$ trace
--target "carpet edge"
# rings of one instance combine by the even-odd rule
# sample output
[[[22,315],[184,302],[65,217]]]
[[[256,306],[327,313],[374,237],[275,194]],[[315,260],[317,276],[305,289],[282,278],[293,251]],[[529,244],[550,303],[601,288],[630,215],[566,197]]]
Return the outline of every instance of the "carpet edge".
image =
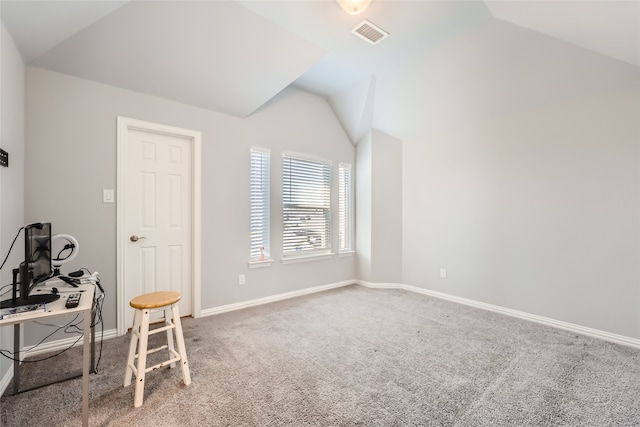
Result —
[[[400,289],[454,302],[469,306],[510,316],[556,328],[588,336],[610,342],[635,348],[640,349],[640,339],[625,336],[579,325],[529,313],[511,309],[478,301],[418,287],[399,283],[375,283],[359,280],[355,282],[359,285],[374,289]]]

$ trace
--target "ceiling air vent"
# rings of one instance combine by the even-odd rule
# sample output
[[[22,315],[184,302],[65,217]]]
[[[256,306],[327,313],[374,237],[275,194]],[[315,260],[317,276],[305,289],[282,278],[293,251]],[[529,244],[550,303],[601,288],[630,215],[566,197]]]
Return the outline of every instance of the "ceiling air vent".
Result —
[[[389,33],[367,20],[365,20],[352,30],[352,33],[374,45],[377,44],[389,35]]]

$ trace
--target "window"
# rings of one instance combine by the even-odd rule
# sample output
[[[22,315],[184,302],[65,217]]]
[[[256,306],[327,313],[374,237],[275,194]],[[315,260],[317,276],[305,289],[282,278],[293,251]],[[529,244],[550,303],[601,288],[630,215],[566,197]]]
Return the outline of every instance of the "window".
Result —
[[[250,232],[251,236],[250,261],[266,261],[269,257],[270,248],[269,246],[270,224],[269,184],[270,172],[270,150],[254,147],[251,150],[250,181],[250,197],[251,201],[250,220]]]
[[[353,250],[353,212],[352,189],[352,166],[349,164],[339,164],[338,180],[339,202],[339,252],[349,252]]]
[[[309,254],[330,253],[330,225],[331,221],[330,202],[331,172],[331,162],[295,155],[283,154],[283,257]]]

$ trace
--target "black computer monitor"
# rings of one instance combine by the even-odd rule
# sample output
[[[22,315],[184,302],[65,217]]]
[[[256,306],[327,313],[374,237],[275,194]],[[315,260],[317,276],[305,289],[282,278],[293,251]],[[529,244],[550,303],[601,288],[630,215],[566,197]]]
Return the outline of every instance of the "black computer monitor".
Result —
[[[24,226],[25,246],[25,259],[19,268],[19,287],[16,278],[17,274],[14,271],[13,295],[11,299],[0,302],[0,308],[14,307],[33,304],[48,303],[57,300],[60,296],[56,294],[40,294],[30,295],[31,289],[37,284],[51,277],[52,273],[51,254],[51,223],[35,223]],[[19,296],[16,294],[19,289]]]
[[[28,270],[32,280],[31,286],[35,285],[51,277],[52,273],[51,250],[52,241],[51,228],[51,223],[37,223],[25,226],[25,260],[28,264]]]

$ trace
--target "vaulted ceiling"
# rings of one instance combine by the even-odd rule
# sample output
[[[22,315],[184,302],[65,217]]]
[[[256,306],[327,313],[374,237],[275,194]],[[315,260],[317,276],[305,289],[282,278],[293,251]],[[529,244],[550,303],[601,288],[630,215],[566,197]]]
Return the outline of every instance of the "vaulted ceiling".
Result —
[[[409,80],[398,83],[410,87],[421,80],[420,71],[412,73],[406,68],[429,63],[430,59],[448,60],[442,53],[447,46],[480,37],[509,51],[514,48],[525,51],[542,37],[602,55],[640,69],[640,1],[427,1],[377,0],[361,15],[347,15],[334,0],[255,1],[22,1],[2,0],[0,4],[3,21],[28,65],[40,67],[245,118],[290,84],[327,97],[354,143],[372,126],[402,133],[398,126],[374,113],[374,103],[389,103],[380,98],[385,90],[376,92],[376,80],[397,70]],[[391,34],[375,46],[351,34],[351,30],[366,18]],[[471,42],[465,49],[474,49]]]

